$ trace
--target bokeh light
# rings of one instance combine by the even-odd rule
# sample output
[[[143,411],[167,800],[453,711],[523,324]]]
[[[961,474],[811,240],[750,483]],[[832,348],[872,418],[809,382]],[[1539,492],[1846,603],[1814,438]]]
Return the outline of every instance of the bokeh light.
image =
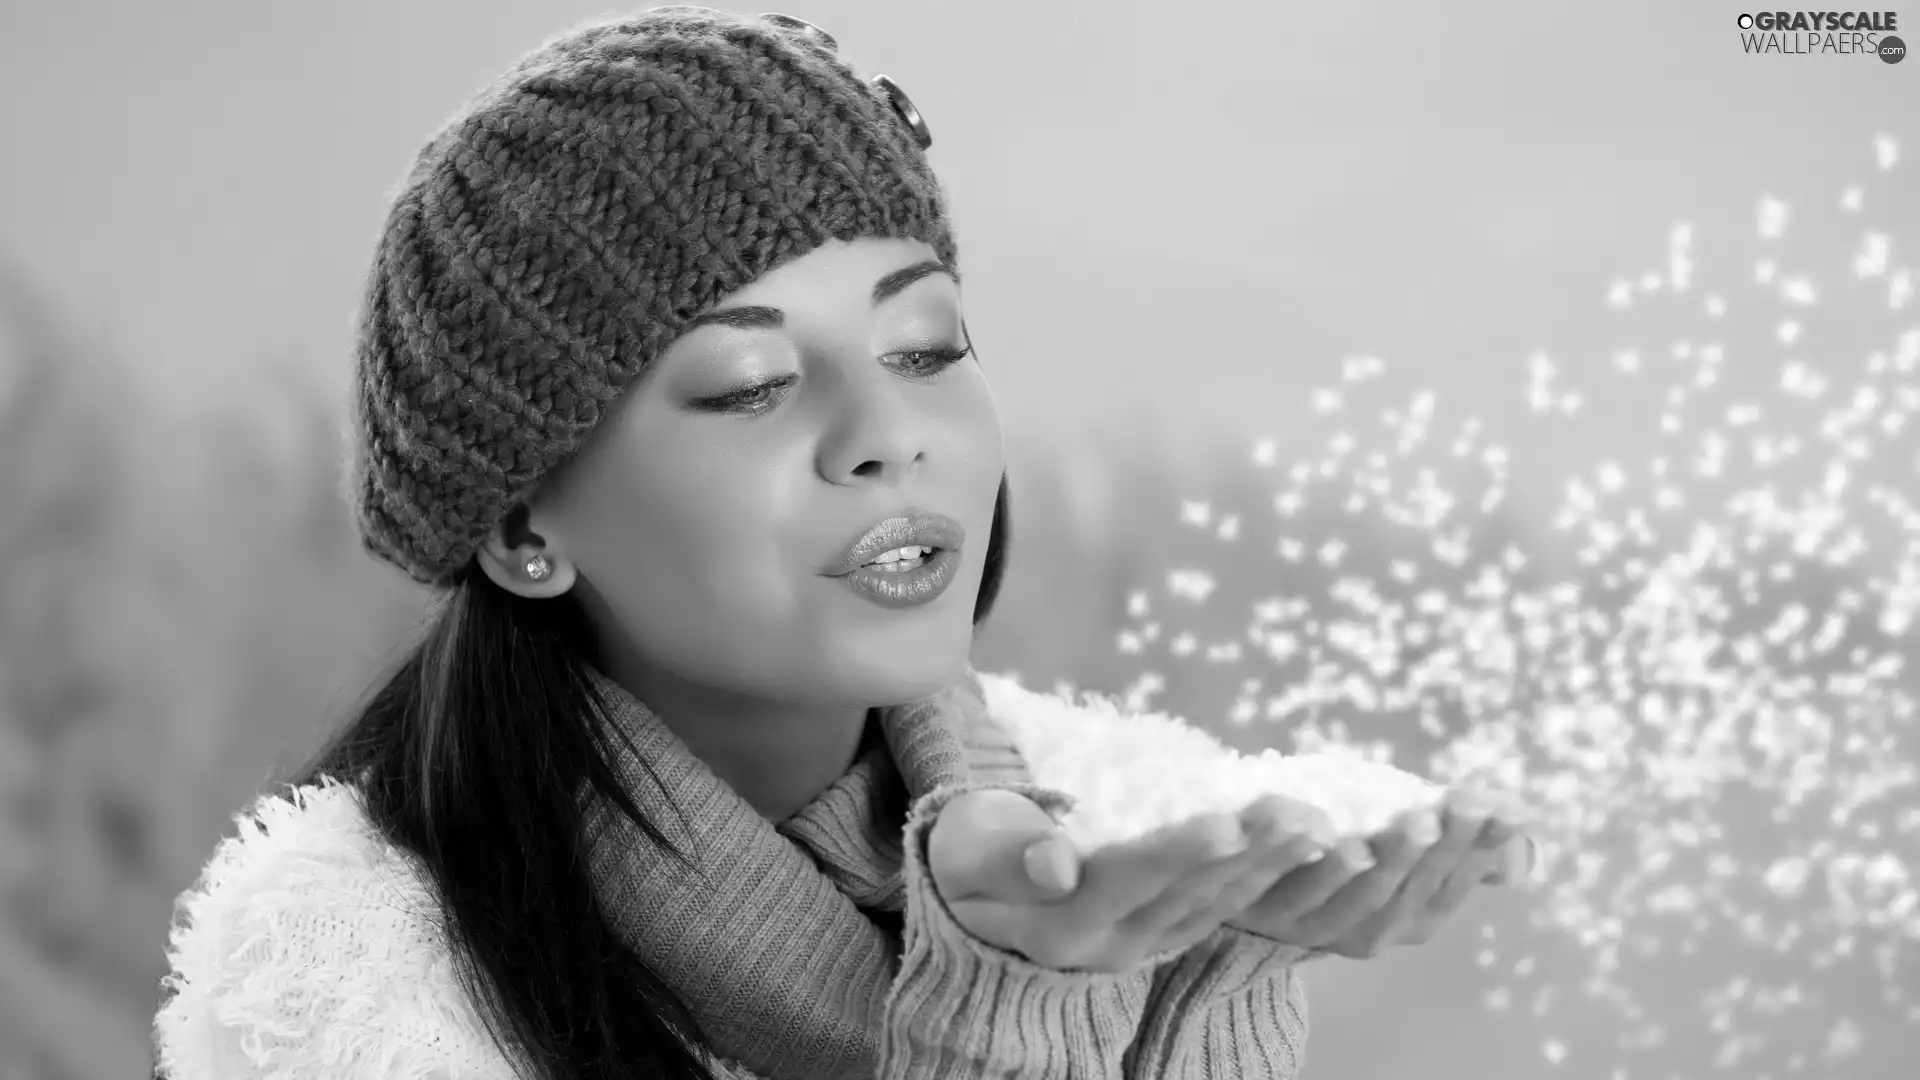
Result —
[[[1141,664],[1127,703],[1150,709],[1174,672],[1198,667],[1235,680],[1230,725],[1281,734],[1297,751],[1337,746],[1444,781],[1518,791],[1538,814],[1551,859],[1526,932],[1483,926],[1487,1008],[1516,1014],[1540,1033],[1542,1060],[1557,1067],[1586,1052],[1630,1077],[1638,1054],[1705,1032],[1703,1069],[1743,1076],[1840,1075],[1873,1033],[1920,1025],[1920,757],[1913,662],[1920,612],[1920,322],[1902,246],[1872,219],[1876,196],[1900,185],[1896,142],[1874,139],[1871,174],[1822,208],[1758,198],[1752,238],[1716,237],[1677,221],[1652,268],[1615,277],[1601,299],[1617,315],[1620,340],[1568,360],[1543,347],[1515,372],[1532,427],[1511,445],[1377,357],[1355,357],[1307,403],[1333,430],[1318,453],[1301,459],[1270,438],[1253,447],[1253,464],[1280,477],[1269,508],[1187,503],[1180,520],[1227,552],[1272,543],[1257,590],[1189,565],[1132,594],[1117,647]],[[1521,458],[1581,424],[1602,425],[1604,454],[1561,477],[1545,527],[1528,531],[1506,512]],[[1639,987],[1692,970],[1691,1014],[1647,1007]],[[1790,243],[1812,221],[1823,235],[1857,237],[1853,250],[1822,261]],[[1582,972],[1577,984],[1545,977],[1534,949],[1570,945]],[[1835,980],[1872,987],[1872,1017],[1838,1007]],[[1572,1025],[1585,1039],[1560,1035],[1559,1016],[1571,1008],[1611,1010],[1609,1022]],[[1744,274],[1712,247],[1754,246]]]

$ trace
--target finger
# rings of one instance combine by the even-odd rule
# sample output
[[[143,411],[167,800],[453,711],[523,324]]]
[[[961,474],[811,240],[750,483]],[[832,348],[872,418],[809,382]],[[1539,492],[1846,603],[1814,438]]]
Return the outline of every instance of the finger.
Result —
[[[1090,909],[1109,922],[1117,922],[1159,897],[1173,885],[1210,866],[1244,851],[1250,841],[1234,815],[1207,814],[1164,828],[1140,838],[1114,845],[1093,854],[1084,862],[1083,879],[1087,886],[1081,892]]]
[[[1420,910],[1475,852],[1479,838],[1486,832],[1494,809],[1489,800],[1473,792],[1450,792],[1441,809],[1441,833],[1438,839],[1420,858],[1395,896],[1390,907],[1408,914]]]
[[[1193,913],[1168,931],[1169,936],[1196,942],[1222,923],[1244,913],[1291,872],[1325,859],[1328,850],[1306,836],[1282,836],[1253,858],[1252,869],[1222,889],[1212,904]]]
[[[1118,925],[1123,931],[1153,937],[1161,936],[1167,929],[1197,913],[1209,910],[1226,887],[1245,876],[1254,866],[1251,850],[1218,861],[1173,882],[1158,895],[1121,919]]]
[[[1222,901],[1236,904],[1233,910],[1238,911],[1259,898],[1295,868],[1318,862],[1336,847],[1337,839],[1328,816],[1322,809],[1281,796],[1269,796],[1250,806],[1244,815],[1255,858],[1247,873],[1227,888]],[[1353,853],[1358,857],[1371,860],[1370,849],[1358,844]]]
[[[1519,817],[1511,800],[1475,790],[1450,792],[1446,804],[1446,831],[1440,843],[1416,869],[1386,912],[1356,929],[1352,936],[1371,954],[1381,942],[1422,945],[1430,940],[1440,925],[1463,904],[1498,862],[1498,856],[1488,849],[1489,840],[1504,825],[1509,825]]]
[[[1281,835],[1258,856],[1255,867],[1250,873],[1224,890],[1220,901],[1236,913],[1263,899],[1286,878],[1326,862],[1341,862],[1340,857],[1318,840],[1306,835]]]
[[[1332,847],[1337,839],[1328,814],[1316,806],[1277,793],[1264,796],[1248,806],[1242,815],[1242,822],[1255,843],[1301,837],[1314,841],[1320,847]]]
[[[1252,803],[1240,817],[1249,839],[1249,849],[1207,880],[1203,890],[1175,890],[1140,913],[1136,924],[1172,937],[1202,936],[1230,915],[1238,913],[1294,867],[1321,857],[1325,849],[1310,836],[1316,831],[1325,832],[1326,815],[1313,806],[1273,794]]]
[[[1435,919],[1444,919],[1457,911],[1482,883],[1485,872],[1484,855],[1467,862],[1446,879],[1426,904],[1426,912]]]
[[[1533,816],[1513,795],[1484,795],[1490,801],[1491,809],[1488,825],[1479,842],[1479,846],[1489,849],[1500,849],[1533,825]]]
[[[1470,792],[1450,793],[1442,808],[1442,833],[1408,873],[1398,890],[1377,910],[1347,932],[1350,936],[1379,943],[1403,939],[1411,924],[1427,911],[1438,892],[1468,864],[1473,864],[1471,882],[1483,873],[1487,855],[1474,846],[1487,827],[1491,807],[1486,800]]]
[[[1522,834],[1515,840],[1509,842],[1500,849],[1498,862],[1483,879],[1486,884],[1509,884],[1530,881],[1540,873],[1543,859],[1538,843],[1531,835]]]
[[[1436,936],[1441,926],[1451,920],[1484,883],[1490,853],[1477,851],[1453,874],[1448,877],[1429,899],[1424,909],[1415,913],[1392,934],[1396,943],[1425,944]]]
[[[1284,924],[1305,913],[1316,910],[1357,877],[1371,869],[1375,861],[1370,845],[1362,838],[1347,838],[1334,845],[1323,858],[1296,867],[1256,900],[1246,906],[1241,921],[1262,926],[1272,926]]]
[[[1298,926],[1303,938],[1319,941],[1339,940],[1389,903],[1428,849],[1441,838],[1441,825],[1438,815],[1429,809],[1402,815],[1394,827],[1376,837],[1374,844],[1378,865],[1346,885],[1323,905],[1300,916]]]

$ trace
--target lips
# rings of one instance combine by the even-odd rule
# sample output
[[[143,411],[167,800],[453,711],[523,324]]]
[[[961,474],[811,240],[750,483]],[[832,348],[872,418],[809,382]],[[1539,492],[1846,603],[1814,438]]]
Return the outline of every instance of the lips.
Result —
[[[827,576],[841,577],[850,574],[890,551],[898,548],[920,546],[949,551],[957,549],[965,542],[964,529],[952,519],[933,513],[911,512],[881,519],[855,539],[826,571]]]

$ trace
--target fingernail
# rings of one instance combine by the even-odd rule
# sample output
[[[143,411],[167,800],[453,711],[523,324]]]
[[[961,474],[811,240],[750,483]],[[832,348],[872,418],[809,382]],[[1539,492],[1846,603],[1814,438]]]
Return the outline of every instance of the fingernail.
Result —
[[[1518,864],[1518,870],[1510,875],[1512,879],[1523,884],[1533,883],[1542,875],[1543,869],[1539,846],[1531,835],[1522,835],[1520,843],[1512,845],[1520,851],[1513,857]]]
[[[1526,882],[1534,869],[1535,855],[1530,837],[1521,836],[1502,848],[1500,862],[1494,874],[1498,884],[1521,884]]]
[[[1452,815],[1465,819],[1482,820],[1493,816],[1493,802],[1484,795],[1473,793],[1465,793],[1456,798],[1449,808]]]
[[[1233,832],[1226,834],[1217,834],[1212,843],[1212,850],[1217,858],[1225,858],[1240,854],[1248,850],[1250,843],[1247,833],[1236,820],[1232,824]]]
[[[1280,849],[1286,846],[1296,834],[1290,830],[1276,823],[1260,833],[1258,837],[1259,846],[1264,850],[1271,851]]]
[[[1413,819],[1409,826],[1408,833],[1409,837],[1415,844],[1423,847],[1434,843],[1440,836],[1440,825],[1436,816],[1429,812],[1422,812]]]
[[[1058,892],[1069,892],[1075,889],[1078,863],[1068,842],[1056,838],[1037,843],[1028,848],[1025,854],[1026,869],[1032,880],[1045,889]]]
[[[1241,830],[1248,836],[1250,844],[1265,848],[1273,846],[1279,837],[1283,835],[1277,823],[1270,814],[1256,812],[1251,816],[1251,820],[1244,816],[1240,820]]]
[[[1365,871],[1376,864],[1370,848],[1364,839],[1351,838],[1340,842],[1337,849],[1342,860],[1355,872]]]

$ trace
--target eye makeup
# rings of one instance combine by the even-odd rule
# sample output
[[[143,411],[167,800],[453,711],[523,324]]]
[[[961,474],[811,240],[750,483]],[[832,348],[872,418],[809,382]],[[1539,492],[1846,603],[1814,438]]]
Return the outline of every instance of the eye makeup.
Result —
[[[759,416],[773,409],[801,379],[797,373],[781,373],[776,375],[749,377],[718,392],[693,399],[689,403],[693,409],[703,412]],[[971,354],[971,346],[957,348],[947,347],[905,350],[887,354],[880,359],[904,377],[921,382],[932,382]]]

